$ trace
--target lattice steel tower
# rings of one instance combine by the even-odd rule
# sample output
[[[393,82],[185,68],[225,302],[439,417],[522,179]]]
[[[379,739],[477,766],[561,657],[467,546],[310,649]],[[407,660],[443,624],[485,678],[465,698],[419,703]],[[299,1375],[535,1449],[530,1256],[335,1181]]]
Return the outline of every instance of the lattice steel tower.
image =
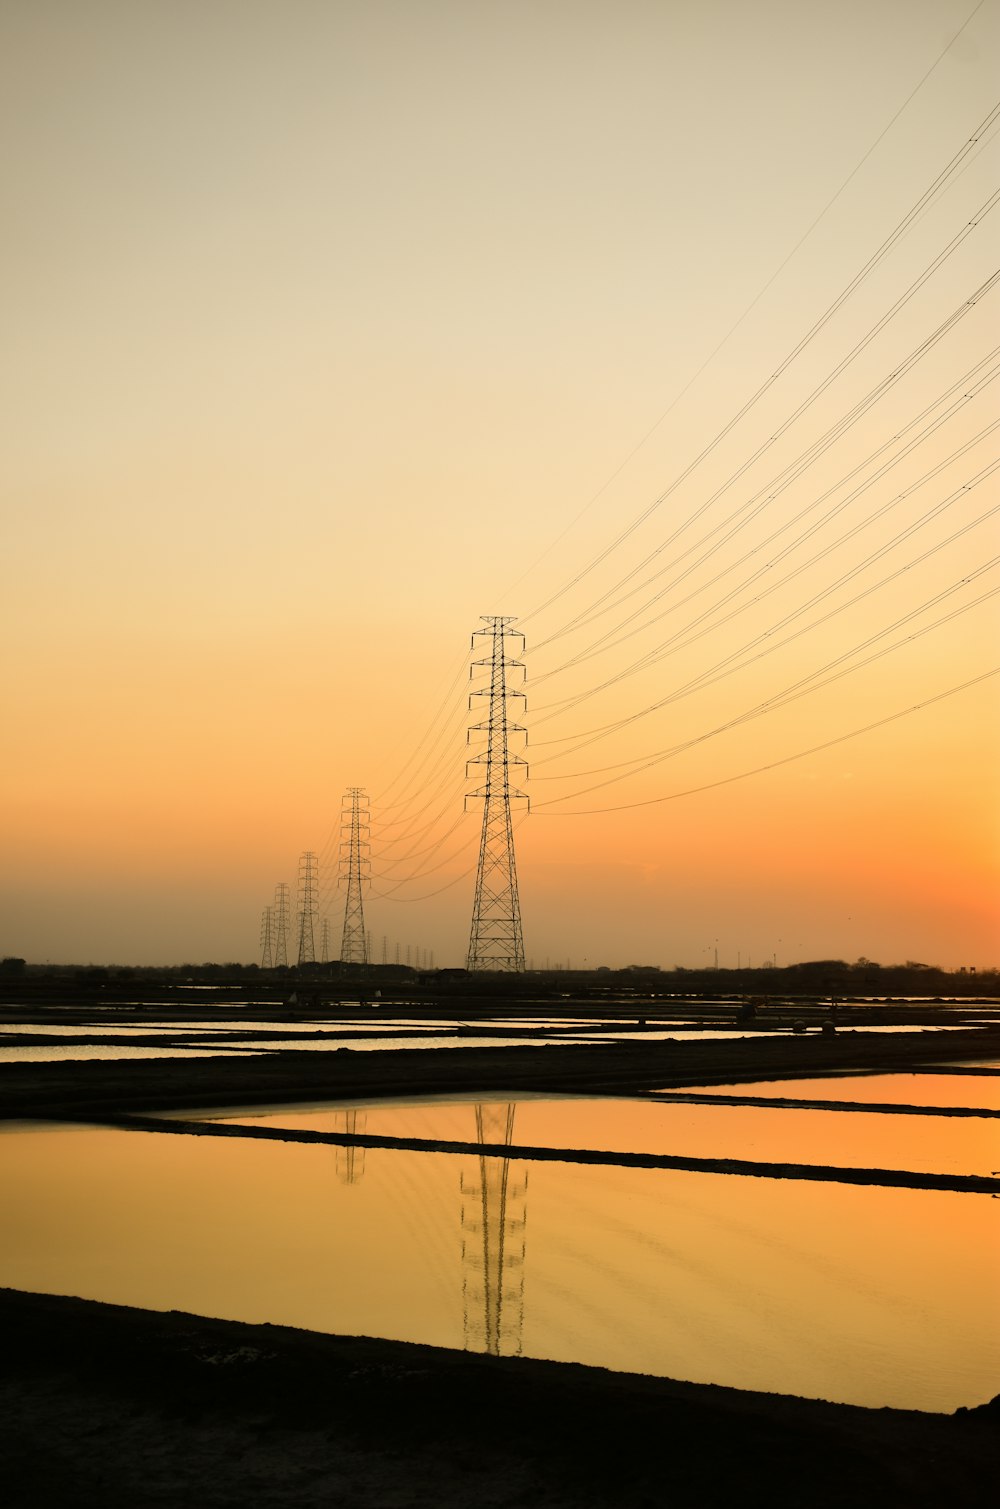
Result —
[[[318,891],[318,863],[316,853],[307,850],[300,856],[298,879],[299,923],[297,964],[315,963],[315,933],[314,924]]]
[[[350,787],[342,800],[340,858],[340,882],[347,889],[340,961],[347,963],[368,964],[368,941],[363,912],[363,883],[368,878],[370,817],[369,800],[362,787]]]
[[[282,882],[276,885],[272,920],[273,932],[273,967],[287,967],[287,941],[290,913],[290,889],[287,883]]]
[[[273,968],[273,950],[274,910],[272,906],[267,906],[262,913],[260,935],[261,959],[261,968],[268,969]]]
[[[525,759],[509,752],[509,735],[524,736],[525,728],[508,720],[508,700],[524,697],[524,692],[508,689],[507,671],[524,672],[523,662],[505,656],[508,638],[520,639],[523,650],[524,636],[510,626],[512,617],[482,616],[487,626],[472,635],[473,649],[479,636],[489,636],[491,653],[471,664],[470,677],[487,670],[490,684],[470,693],[469,708],[474,706],[473,698],[489,698],[488,719],[473,726],[468,735],[485,734],[487,748],[467,762],[466,777],[473,766],[484,768],[484,783],[465,799],[483,799],[483,818],[467,967],[471,970],[523,972],[524,952],[511,818],[511,801],[528,801],[526,794],[511,784],[511,767],[527,767]]]

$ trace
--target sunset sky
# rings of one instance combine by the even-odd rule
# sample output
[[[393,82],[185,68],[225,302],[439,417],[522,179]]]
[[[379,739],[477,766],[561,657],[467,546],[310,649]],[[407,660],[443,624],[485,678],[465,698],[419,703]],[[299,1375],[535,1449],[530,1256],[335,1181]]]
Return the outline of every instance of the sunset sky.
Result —
[[[261,910],[316,850],[336,958],[344,910],[334,871],[342,794],[356,784],[371,794],[373,882],[365,903],[376,956],[420,948],[444,966],[465,962],[480,822],[464,807],[469,639],[485,614],[513,614],[524,631],[531,808],[516,832],[526,955],[531,963],[695,965],[834,957],[998,966],[1000,469],[1000,240],[999,0],[601,0],[211,0],[210,4],[7,0],[0,9],[5,291],[3,354],[5,754],[0,952],[43,962],[170,963],[257,959]]]

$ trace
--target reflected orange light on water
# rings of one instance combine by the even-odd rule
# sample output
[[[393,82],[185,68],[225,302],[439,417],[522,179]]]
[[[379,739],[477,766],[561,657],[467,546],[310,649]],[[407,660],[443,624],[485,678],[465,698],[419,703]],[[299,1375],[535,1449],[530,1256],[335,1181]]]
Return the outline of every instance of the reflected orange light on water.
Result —
[[[514,1142],[523,1145],[712,1158],[737,1158],[749,1161],[945,1173],[989,1173],[1000,1158],[1000,1129],[996,1120],[973,1118],[900,1117],[861,1112],[852,1114],[760,1106],[694,1105],[615,1099],[596,1102],[566,1098],[520,1102]],[[385,1105],[368,1108],[367,1132],[379,1135],[469,1140],[469,1106],[429,1102],[416,1106]],[[299,1111],[290,1109],[263,1115],[241,1114],[236,1118],[241,1124],[332,1131],[337,1111]]]
[[[992,1397],[1000,1374],[1000,1326],[990,1301],[1000,1247],[998,1204],[982,1196],[643,1170],[370,1149],[352,1163],[335,1147],[85,1129],[21,1127],[3,1132],[0,1194],[10,1235],[0,1261],[0,1283],[21,1288],[329,1331],[499,1350],[744,1387],[870,1404],[946,1410]],[[540,1133],[545,1107],[532,1104],[482,1107],[484,1128],[509,1109],[512,1142]],[[457,1108],[470,1142],[477,1138],[476,1105]]]

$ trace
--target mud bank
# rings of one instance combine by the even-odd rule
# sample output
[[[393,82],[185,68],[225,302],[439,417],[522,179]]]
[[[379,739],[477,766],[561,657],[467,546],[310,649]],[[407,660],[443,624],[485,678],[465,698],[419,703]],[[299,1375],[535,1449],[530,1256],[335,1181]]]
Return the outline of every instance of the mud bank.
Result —
[[[0,1291],[0,1317],[5,1339],[0,1371],[0,1422],[6,1502],[12,1509],[57,1502],[71,1509],[172,1509],[176,1506],[395,1506],[548,1506],[553,1509],[599,1506],[763,1504],[782,1506],[974,1506],[992,1504],[1000,1458],[997,1403],[947,1416],[836,1405],[529,1360],[493,1358],[408,1344],[340,1337],[101,1305],[80,1300]]]
[[[794,1037],[756,1036],[749,1038],[584,1045],[549,1042],[536,1047],[450,1048],[439,1053],[392,1048],[376,1053],[352,1052],[347,1048],[323,1054],[287,1049],[262,1056],[118,1061],[11,1062],[0,1064],[0,1117],[96,1116],[115,1110],[179,1109],[469,1091],[632,1094],[646,1090],[858,1071],[874,1072],[996,1057],[1000,1048],[1000,1031],[990,1027],[940,1034],[918,1030],[883,1036],[844,1032],[829,1038],[817,1032]]]

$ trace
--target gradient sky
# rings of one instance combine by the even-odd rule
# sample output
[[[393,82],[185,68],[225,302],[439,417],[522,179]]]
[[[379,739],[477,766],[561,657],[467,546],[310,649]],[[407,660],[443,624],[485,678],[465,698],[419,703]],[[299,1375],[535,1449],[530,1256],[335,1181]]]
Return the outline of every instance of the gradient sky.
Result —
[[[511,613],[524,623],[533,814],[517,830],[526,955],[532,962],[702,964],[835,957],[998,965],[997,678],[770,772],[681,796],[828,742],[985,675],[997,665],[996,475],[977,478],[996,460],[998,290],[986,294],[916,363],[906,361],[996,270],[1000,208],[980,221],[787,432],[780,429],[975,218],[996,187],[1000,148],[991,127],[868,278],[706,460],[684,473],[838,297],[995,107],[1000,36],[998,0],[763,3],[711,0],[465,4],[453,0],[176,4],[7,0],[0,10],[5,290],[3,345],[5,754],[0,950],[40,961],[169,962],[256,958],[260,911],[308,848],[320,852],[335,957],[343,913],[332,873],[342,792],[360,784],[372,795],[374,880],[366,911],[376,948],[433,950],[438,965],[464,961],[479,823],[463,810],[468,640],[484,613]],[[728,732],[716,731],[834,661],[851,674]],[[850,414],[852,425],[785,486],[785,470]],[[635,774],[629,765],[684,744],[688,748]],[[878,403],[852,411],[903,366]],[[709,533],[739,509],[739,533]],[[671,654],[624,676],[640,655]]]

